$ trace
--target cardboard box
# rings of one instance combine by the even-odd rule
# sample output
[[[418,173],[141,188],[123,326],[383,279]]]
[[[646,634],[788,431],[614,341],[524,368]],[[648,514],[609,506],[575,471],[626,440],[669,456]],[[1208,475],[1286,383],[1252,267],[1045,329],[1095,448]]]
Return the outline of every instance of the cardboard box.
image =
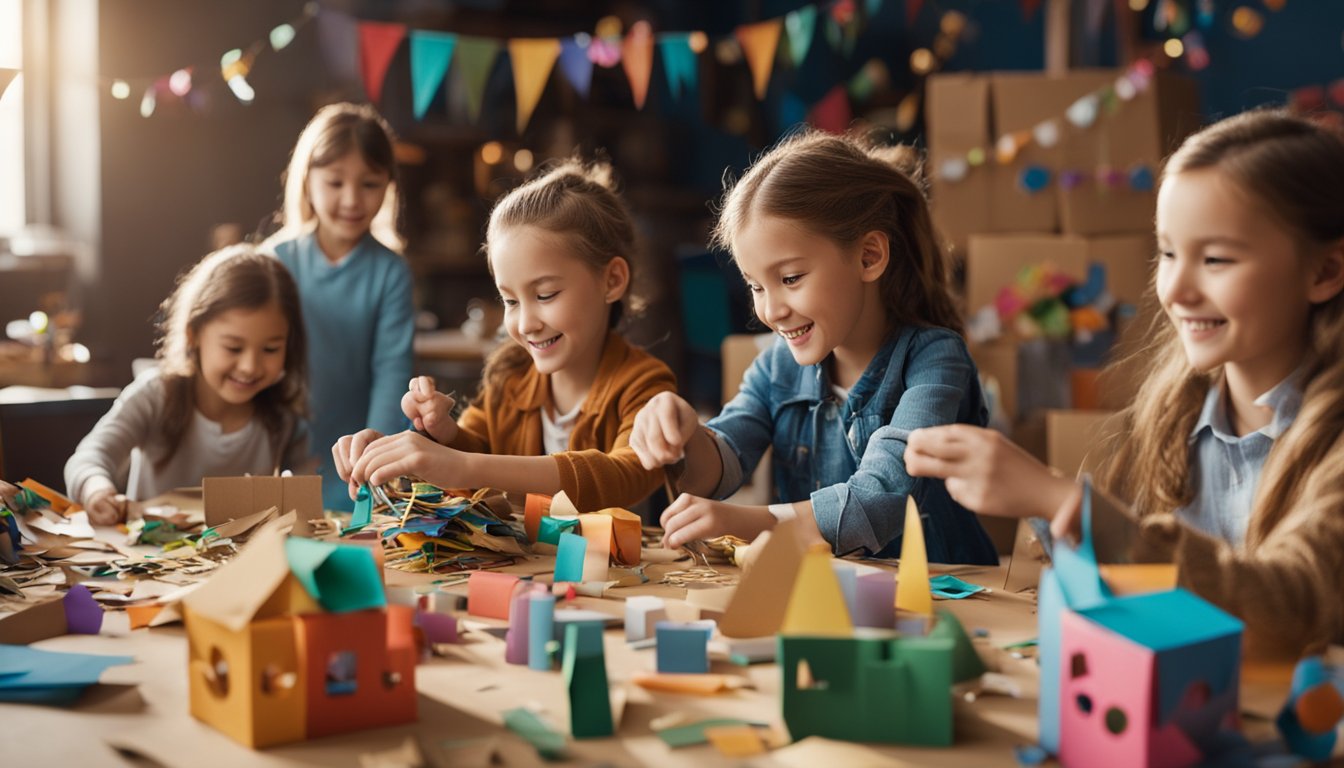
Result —
[[[286,477],[267,476],[245,477],[205,478],[203,482],[204,506],[206,525],[213,526],[262,511],[274,506],[284,515],[293,509],[298,515],[292,534],[312,537],[312,528],[307,521],[323,518],[321,479],[315,475]]]
[[[1085,237],[1065,235],[1001,234],[979,234],[969,236],[966,253],[965,280],[966,309],[971,313],[993,303],[1000,289],[1016,284],[1018,274],[1023,268],[1046,264],[1082,282],[1086,277],[1088,268],[1094,262],[1106,266],[1107,291],[1118,301],[1139,307],[1152,280],[1153,256],[1157,247],[1150,232],[1136,235]]]
[[[1116,414],[1110,411],[1049,410],[1045,416],[1047,464],[1072,478],[1085,467],[1091,471],[1100,466],[1107,448],[1101,439],[1107,435],[1111,425],[1111,420]]]

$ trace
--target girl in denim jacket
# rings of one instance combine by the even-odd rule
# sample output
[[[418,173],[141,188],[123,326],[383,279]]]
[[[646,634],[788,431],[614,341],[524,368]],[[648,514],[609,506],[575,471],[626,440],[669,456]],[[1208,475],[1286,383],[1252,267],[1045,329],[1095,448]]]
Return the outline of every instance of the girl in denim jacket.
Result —
[[[913,495],[921,512],[929,558],[935,562],[998,563],[993,545],[974,515],[953,501],[941,480],[911,477],[902,458],[909,432],[922,427],[960,423],[983,426],[988,420],[974,365],[962,338],[962,322],[948,290],[948,268],[938,248],[924,193],[904,167],[910,156],[903,148],[874,148],[856,138],[806,131],[787,139],[759,159],[725,194],[713,245],[730,251],[751,291],[756,314],[779,338],[751,364],[737,396],[703,427],[690,404],[671,392],[656,395],[637,415],[630,443],[647,469],[684,460],[680,495],[662,515],[666,546],[677,547],[693,540],[727,534],[750,539],[784,519],[797,518],[806,530],[827,540],[837,554],[857,552],[889,557],[899,552],[907,496]],[[773,448],[775,502],[766,508],[722,503],[751,474],[767,448]]]

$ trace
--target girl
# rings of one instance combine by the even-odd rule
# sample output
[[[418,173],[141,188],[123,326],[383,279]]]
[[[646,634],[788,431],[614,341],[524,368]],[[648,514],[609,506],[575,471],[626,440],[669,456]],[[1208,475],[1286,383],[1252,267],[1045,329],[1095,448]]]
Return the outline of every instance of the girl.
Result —
[[[784,518],[797,517],[841,554],[857,551],[884,556],[899,553],[906,497],[913,494],[922,512],[929,558],[941,562],[998,563],[994,547],[974,516],[953,502],[940,481],[916,481],[905,472],[901,457],[909,430],[948,422],[984,425],[987,417],[973,364],[966,349],[922,190],[895,162],[904,152],[867,147],[855,139],[804,131],[764,155],[727,194],[713,236],[715,246],[730,250],[750,289],[758,318],[781,337],[752,363],[735,398],[703,429],[689,403],[671,393],[656,397],[637,417],[631,443],[646,468],[685,460],[681,495],[661,516],[668,547],[727,533],[749,540]],[[716,501],[733,492],[752,471],[767,447],[774,448],[775,495],[785,502],[768,508],[731,505]]]
[[[453,402],[424,377],[415,379],[402,399],[403,412],[434,439],[410,431],[384,438],[372,429],[342,438],[333,448],[334,461],[353,498],[361,482],[383,483],[401,475],[411,474],[443,487],[494,487],[514,491],[553,494],[563,489],[581,511],[636,504],[661,482],[662,472],[642,468],[628,441],[635,415],[654,395],[675,390],[675,379],[665,364],[628,344],[615,330],[629,300],[636,235],[631,216],[614,191],[609,166],[570,160],[561,163],[503,197],[491,213],[484,250],[505,310],[505,326],[512,341],[487,360],[482,393],[456,424],[449,415]]]
[[[1154,292],[1170,323],[1159,317],[1143,387],[1122,416],[1122,427],[1098,485],[1131,506],[1138,518],[1119,517],[1123,504],[1094,504],[1098,548],[1126,558],[1175,560],[1182,584],[1245,620],[1248,655],[1293,655],[1344,639],[1344,605],[1337,596],[1344,583],[1344,396],[1344,216],[1344,138],[1330,129],[1268,110],[1230,118],[1190,137],[1166,164],[1158,199],[1156,224],[1159,253]],[[905,462],[913,474],[946,478],[949,490],[965,505],[988,514],[1050,517],[1058,534],[1076,525],[1080,494],[1074,481],[1056,476],[996,434],[965,427],[918,431],[911,439]]]
[[[342,103],[322,107],[300,135],[285,175],[281,230],[266,242],[295,277],[302,298],[304,319],[310,337],[311,403],[314,445],[331,445],[341,436],[368,426],[389,433],[406,426],[398,405],[404,383],[411,376],[413,324],[412,280],[406,262],[392,249],[403,245],[392,224],[399,206],[391,129],[371,107]],[[322,466],[324,507],[331,509],[351,509],[344,487],[324,449]]]
[[[306,345],[297,289],[291,276],[279,262],[247,245],[235,245],[210,254],[185,275],[162,307],[157,370],[132,382],[79,445],[64,469],[68,494],[87,509],[95,524],[113,524],[125,518],[126,497],[140,501],[181,486],[199,486],[203,477],[277,473],[283,466],[298,470],[306,457],[306,431],[302,424],[306,394]]]

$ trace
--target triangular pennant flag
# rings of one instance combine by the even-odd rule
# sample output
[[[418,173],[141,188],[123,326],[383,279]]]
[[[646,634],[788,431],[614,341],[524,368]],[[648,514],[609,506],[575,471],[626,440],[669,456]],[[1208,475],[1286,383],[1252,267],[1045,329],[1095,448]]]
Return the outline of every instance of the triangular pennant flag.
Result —
[[[450,65],[457,38],[455,34],[415,30],[410,33],[410,67],[415,118],[419,119],[423,117],[444,79]]]
[[[561,52],[559,56],[560,69],[567,80],[584,99],[589,97],[593,68],[593,62],[589,57],[587,47],[589,38],[585,35],[582,42],[576,37],[562,38],[561,43]]]
[[[841,84],[836,86],[822,99],[813,106],[808,117],[808,122],[820,129],[831,133],[842,134],[846,131],[852,118],[851,108],[845,86]]]
[[[1020,0],[1020,4],[1022,9],[1024,21],[1030,21],[1041,4],[1041,0]]]
[[[695,52],[691,50],[689,42],[689,32],[660,35],[658,42],[659,48],[662,55],[665,73],[674,99],[679,99],[684,88],[689,90],[695,87],[697,80],[697,60]]]
[[[533,39],[515,38],[508,42],[513,69],[517,111],[517,129],[519,134],[523,133],[532,113],[544,90],[555,62],[561,51],[561,45],[558,39],[552,38]]]
[[[0,68],[0,98],[3,98],[6,91],[9,86],[18,75],[21,70],[10,68]]]
[[[810,48],[815,32],[817,13],[816,6],[809,5],[787,14],[784,21],[788,36],[788,49],[794,66],[801,66]]]
[[[636,107],[642,109],[646,100],[651,74],[654,53],[651,29],[647,22],[641,21],[633,25],[622,43],[622,63],[631,87]]]
[[[499,42],[495,39],[460,36],[456,48],[457,70],[465,87],[466,102],[469,120],[474,122],[479,118],[485,87],[500,47]]]
[[[906,515],[900,557],[895,605],[897,609],[924,615],[932,615],[932,597],[929,580],[927,554],[921,520],[912,494],[907,497]]]
[[[370,101],[376,104],[380,102],[384,79],[391,61],[406,34],[407,29],[405,24],[361,21],[358,25],[359,33],[360,68],[366,91]]]
[[[905,5],[906,23],[907,27],[913,27],[917,19],[923,4],[923,0],[905,0]]]
[[[768,85],[783,24],[779,18],[767,21],[738,27],[735,31],[735,35],[743,50],[748,66],[752,73],[754,94],[758,100],[763,99]]]

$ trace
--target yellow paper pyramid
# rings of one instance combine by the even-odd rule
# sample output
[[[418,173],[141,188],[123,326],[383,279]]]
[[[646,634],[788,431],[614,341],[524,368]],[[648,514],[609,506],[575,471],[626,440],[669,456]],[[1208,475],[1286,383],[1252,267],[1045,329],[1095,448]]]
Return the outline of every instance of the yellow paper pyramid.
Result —
[[[852,634],[853,628],[847,605],[838,579],[831,564],[832,558],[829,546],[824,543],[816,543],[804,555],[779,633],[789,635],[829,635],[847,636]]]
[[[906,516],[900,559],[895,605],[897,609],[925,615],[932,615],[932,602],[927,555],[920,517],[912,494],[907,497]]]

